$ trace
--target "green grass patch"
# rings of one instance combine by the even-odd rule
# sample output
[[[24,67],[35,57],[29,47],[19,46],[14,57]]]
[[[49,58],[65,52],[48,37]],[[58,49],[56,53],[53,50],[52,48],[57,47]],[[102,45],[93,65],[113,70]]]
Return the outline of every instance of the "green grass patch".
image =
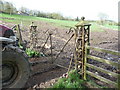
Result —
[[[1,18],[0,19],[0,20],[4,22],[8,22],[16,24],[21,24],[21,22],[24,26],[28,27],[31,23],[31,22],[35,22],[38,21],[36,22],[41,21],[46,22],[54,26],[56,26],[62,28],[69,29],[71,27],[75,27],[75,26],[78,22],[79,21],[74,21],[62,20],[52,19],[39,17],[31,16],[16,15],[12,15],[6,14],[1,13],[0,16],[1,17],[3,17]],[[103,32],[104,30],[105,29],[98,24],[94,22],[91,22],[91,24],[92,24],[90,28],[91,32]],[[118,29],[118,26],[113,25],[111,26],[107,24],[103,25],[107,28],[114,29]],[[3,18],[7,18],[5,19],[1,19]]]
[[[19,23],[23,22],[23,24],[28,25],[32,23],[30,22],[38,21],[42,21],[52,24],[52,25],[64,28],[67,28],[74,27],[75,24],[79,22],[73,21],[62,20],[52,19],[44,18],[40,17],[30,16],[16,15],[2,14],[0,14],[0,17],[12,18],[10,20],[8,19],[0,19],[1,20],[6,22],[10,22],[16,24],[21,24]],[[28,23],[25,23],[26,22]]]
[[[109,29],[118,30],[118,26],[114,25],[104,24],[103,26]]]
[[[90,27],[91,32],[104,32],[104,30],[100,27],[101,26],[95,23],[91,23],[91,29]]]
[[[62,20],[52,20],[48,21],[50,22],[54,25],[59,27],[66,28],[74,27],[78,22],[74,21],[70,21]]]

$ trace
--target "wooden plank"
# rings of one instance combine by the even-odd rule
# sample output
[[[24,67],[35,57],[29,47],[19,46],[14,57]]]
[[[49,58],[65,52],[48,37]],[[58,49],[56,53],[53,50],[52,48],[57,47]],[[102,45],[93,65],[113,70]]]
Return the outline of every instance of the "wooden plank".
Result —
[[[108,60],[100,58],[95,56],[89,55],[87,55],[87,58],[91,59],[104,63],[111,65],[112,65],[118,68],[118,66],[119,64],[115,62]]]
[[[104,49],[96,47],[90,46],[87,45],[86,47],[87,49],[91,49],[96,51],[105,52],[111,54],[120,56],[120,52],[112,50]]]
[[[54,64],[60,67],[68,70],[68,68],[59,64]]]
[[[95,74],[93,72],[87,71],[86,72],[87,74],[98,79],[99,79],[99,80],[112,85],[113,85],[115,88],[118,84],[114,82],[103,77]]]
[[[17,26],[19,38],[19,43],[21,46],[22,42],[22,38],[21,31],[19,23]]]
[[[114,77],[118,78],[118,74],[104,69],[93,65],[88,63],[86,63],[86,67],[87,66],[94,69],[102,72]]]
[[[85,56],[84,58],[85,52],[84,53],[85,49],[85,32],[84,28],[86,27],[81,27],[82,31],[82,39],[81,37],[82,41],[81,39],[82,47],[81,46],[82,50],[82,54],[81,52],[82,56],[80,57],[82,60],[82,68],[81,68],[83,73],[82,76],[83,80],[84,78],[84,71],[85,73],[84,69],[85,71],[84,67],[85,65],[84,64],[84,60]]]
[[[88,51],[87,53],[87,48],[85,46],[85,50],[84,63],[84,80],[86,80],[86,69],[87,57]],[[86,44],[88,44],[87,42]]]

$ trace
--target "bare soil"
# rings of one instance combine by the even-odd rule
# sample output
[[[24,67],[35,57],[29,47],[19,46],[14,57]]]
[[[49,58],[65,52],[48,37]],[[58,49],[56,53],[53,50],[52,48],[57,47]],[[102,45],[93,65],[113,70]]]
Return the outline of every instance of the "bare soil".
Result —
[[[28,60],[31,62],[40,61],[44,61],[39,64],[32,66],[33,73],[37,72],[41,72],[35,74],[31,77],[29,79],[25,86],[25,88],[29,89],[36,88],[47,88],[53,85],[57,80],[60,77],[65,73],[67,72],[67,69],[62,68],[54,66],[54,65],[49,62],[51,59],[51,57],[50,56],[48,57],[32,58]],[[48,35],[48,31],[47,33],[44,33],[48,30],[53,33],[52,36],[53,48],[53,59],[59,53],[61,49],[72,34],[73,33],[69,34],[65,33],[70,29],[65,29],[58,27],[52,25],[45,22],[44,22],[38,21],[40,22],[35,22],[35,25],[37,25],[38,37],[38,46],[40,47],[46,40]],[[104,29],[104,32],[91,32],[90,35],[90,44],[91,46],[95,46],[107,49],[116,50],[118,50],[118,31],[108,29]],[[55,62],[58,64],[62,65],[66,67],[68,67],[69,63],[70,60],[73,55],[74,51],[74,38],[72,38],[72,39],[65,48],[63,52],[60,55]],[[22,31],[22,33],[23,39],[29,41],[29,27],[25,27],[23,26],[24,31]],[[51,55],[50,54],[50,49],[46,49],[44,53],[47,55]],[[6,24],[11,27],[13,26],[13,24],[9,23]],[[48,41],[47,45],[50,45],[50,42]],[[106,54],[104,54],[103,56],[104,58]],[[29,44],[28,42],[28,46],[29,48]],[[40,50],[40,48],[37,49]],[[46,64],[45,62],[46,60]]]

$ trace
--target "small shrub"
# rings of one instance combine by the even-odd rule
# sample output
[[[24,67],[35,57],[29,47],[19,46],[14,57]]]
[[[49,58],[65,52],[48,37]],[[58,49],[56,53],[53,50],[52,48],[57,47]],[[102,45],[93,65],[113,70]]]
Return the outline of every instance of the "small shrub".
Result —
[[[87,88],[83,85],[84,83],[86,81],[84,81],[80,79],[80,75],[78,74],[76,70],[73,70],[68,73],[68,78],[63,78],[59,79],[57,83],[55,84],[54,85],[52,88],[82,88],[82,90],[85,88]]]

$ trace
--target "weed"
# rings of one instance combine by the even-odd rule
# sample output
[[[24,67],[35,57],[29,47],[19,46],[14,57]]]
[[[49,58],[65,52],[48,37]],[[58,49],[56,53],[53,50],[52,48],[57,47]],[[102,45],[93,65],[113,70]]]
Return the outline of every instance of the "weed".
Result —
[[[54,84],[53,88],[82,88],[82,90],[85,88],[87,88],[83,85],[85,81],[80,79],[80,75],[78,74],[76,70],[73,70],[69,72],[68,77],[69,78],[63,78],[59,79],[57,83],[55,84]]]
[[[36,51],[32,50],[28,48],[26,50],[26,54],[30,57],[39,57],[40,55],[40,53]]]

